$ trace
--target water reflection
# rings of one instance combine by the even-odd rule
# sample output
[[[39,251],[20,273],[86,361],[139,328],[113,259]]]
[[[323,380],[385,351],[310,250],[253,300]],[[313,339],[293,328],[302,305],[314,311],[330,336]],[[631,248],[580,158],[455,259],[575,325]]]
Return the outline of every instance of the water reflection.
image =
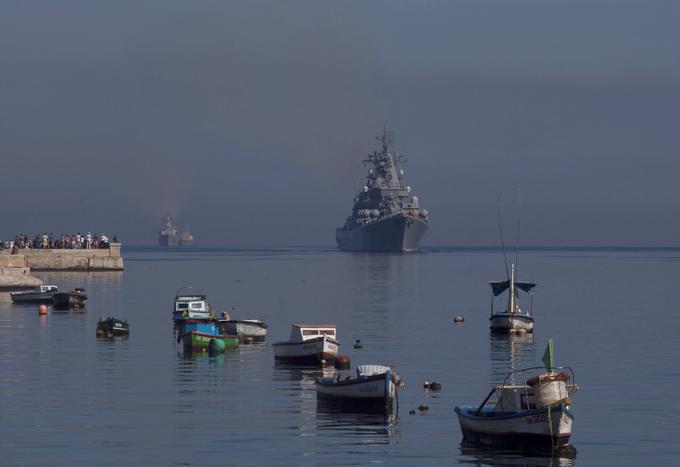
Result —
[[[460,464],[470,464],[480,466],[515,466],[548,467],[557,466],[569,467],[575,464],[573,455],[561,457],[559,455],[551,456],[527,456],[520,453],[496,451],[486,451],[476,447],[469,447],[461,446],[461,453],[464,457],[458,460]]]
[[[533,333],[525,333],[527,334],[490,335],[491,384],[501,384],[504,380],[508,373],[524,368],[535,366],[535,350]],[[514,383],[521,383],[517,381],[511,381]]]
[[[385,330],[394,328],[399,319],[399,314],[404,313],[416,303],[422,303],[422,289],[418,285],[420,281],[420,270],[423,255],[418,254],[366,253],[342,253],[347,265],[343,282],[349,284],[348,297],[344,298],[349,304],[347,318],[354,323],[361,323],[355,330],[354,338],[381,344],[388,342]],[[403,297],[405,293],[410,294],[407,298]]]
[[[326,435],[338,438],[344,445],[383,445],[392,444],[400,438],[401,433],[399,428],[397,415],[357,414],[338,412],[329,407],[322,401],[317,402],[317,428],[321,435]]]
[[[224,352],[214,355],[206,351],[177,351],[178,358],[183,362],[182,368],[185,370],[193,370],[201,368],[205,363],[212,364],[217,364],[224,363],[229,357],[233,357],[239,355],[239,347],[235,346],[225,347]]]

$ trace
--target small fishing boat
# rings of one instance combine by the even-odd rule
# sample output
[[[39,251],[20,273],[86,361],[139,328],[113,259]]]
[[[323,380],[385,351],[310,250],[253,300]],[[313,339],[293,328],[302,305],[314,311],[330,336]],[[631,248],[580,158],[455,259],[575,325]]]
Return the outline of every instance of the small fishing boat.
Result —
[[[103,337],[110,338],[118,336],[129,336],[129,325],[127,321],[112,317],[109,317],[105,319],[99,319],[96,330],[97,337]]]
[[[85,307],[85,302],[88,298],[84,288],[76,288],[66,293],[57,293],[53,295],[52,302],[55,309],[73,309],[71,308],[79,309]]]
[[[574,382],[574,375],[569,367],[555,368],[552,364],[545,367],[526,368],[509,372],[502,385],[493,387],[480,406],[460,405],[455,408],[461,428],[464,443],[502,449],[507,448],[520,451],[549,452],[568,444],[572,432],[573,416],[571,410],[572,398],[578,387]],[[552,362],[552,341],[549,345],[550,353],[550,361]]]
[[[179,321],[189,319],[208,319],[215,318],[215,314],[211,309],[205,294],[198,292],[191,287],[184,287],[179,290],[175,297],[172,320]]]
[[[54,295],[60,291],[56,285],[41,285],[29,291],[15,292],[10,293],[11,298],[14,303],[51,303]]]
[[[377,365],[361,365],[356,369],[357,376],[353,378],[339,374],[334,378],[317,378],[315,382],[318,399],[322,399],[339,409],[351,412],[359,412],[374,413],[391,412],[393,408],[393,401],[398,398],[398,390],[401,384],[400,378],[389,366]]]
[[[277,342],[273,344],[275,359],[292,363],[301,364],[333,364],[337,355],[340,343],[336,339],[336,326],[333,324],[292,324],[290,339],[287,341]]]
[[[534,321],[533,314],[533,296],[531,293],[536,284],[531,282],[520,282],[515,280],[515,265],[512,263],[510,277],[504,281],[491,281],[490,285],[492,289],[490,325],[491,332],[503,333],[514,332],[533,332]],[[508,302],[505,311],[494,311],[494,297],[501,295],[506,290],[508,294]],[[530,294],[531,298],[531,305],[528,311],[521,309],[518,298],[518,289]]]
[[[181,338],[185,351],[207,351],[210,346],[211,340],[220,340],[224,345],[224,347],[234,346],[238,346],[239,342],[238,336],[225,334],[221,333],[217,321],[191,320],[187,320],[182,323]]]
[[[227,320],[220,320],[219,322],[225,334],[237,335],[241,341],[245,343],[258,342],[265,342],[268,326],[263,320],[247,319],[239,320],[229,319]]]

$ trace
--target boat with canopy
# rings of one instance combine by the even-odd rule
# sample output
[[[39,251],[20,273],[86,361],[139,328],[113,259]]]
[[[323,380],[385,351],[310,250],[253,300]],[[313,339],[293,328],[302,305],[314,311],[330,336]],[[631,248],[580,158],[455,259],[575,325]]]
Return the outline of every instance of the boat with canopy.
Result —
[[[504,333],[513,332],[533,332],[534,321],[533,312],[533,296],[532,292],[536,285],[534,282],[525,282],[517,281],[515,277],[516,272],[514,263],[512,264],[509,278],[504,281],[492,281],[489,283],[492,289],[491,304],[490,328],[492,332]],[[500,310],[494,311],[494,299],[505,292],[507,292],[508,300],[505,310]],[[518,298],[518,290],[528,293],[531,298],[531,303],[528,310],[523,310],[520,305]]]

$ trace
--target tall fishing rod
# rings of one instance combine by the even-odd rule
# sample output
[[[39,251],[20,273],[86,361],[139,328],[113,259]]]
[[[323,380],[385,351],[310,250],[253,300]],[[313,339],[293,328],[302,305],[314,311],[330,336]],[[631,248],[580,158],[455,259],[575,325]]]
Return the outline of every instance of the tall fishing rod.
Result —
[[[522,202],[520,189],[518,188],[517,192],[518,198],[518,215],[517,226],[516,237],[515,260],[515,272],[517,278],[518,276],[518,253],[520,233],[521,216],[521,212]]]
[[[498,225],[500,237],[501,244],[503,253],[507,280],[510,281],[510,275],[509,271],[508,266],[506,251],[505,247],[502,227],[501,216],[501,202],[500,193],[497,193],[497,209]]]

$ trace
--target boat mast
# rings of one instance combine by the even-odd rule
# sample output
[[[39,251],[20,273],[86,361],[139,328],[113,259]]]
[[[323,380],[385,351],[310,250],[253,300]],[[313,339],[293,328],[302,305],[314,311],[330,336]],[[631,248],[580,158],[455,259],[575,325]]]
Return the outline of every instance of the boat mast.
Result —
[[[509,312],[514,314],[515,310],[515,265],[511,263],[511,273],[508,291],[510,295],[509,300]]]

